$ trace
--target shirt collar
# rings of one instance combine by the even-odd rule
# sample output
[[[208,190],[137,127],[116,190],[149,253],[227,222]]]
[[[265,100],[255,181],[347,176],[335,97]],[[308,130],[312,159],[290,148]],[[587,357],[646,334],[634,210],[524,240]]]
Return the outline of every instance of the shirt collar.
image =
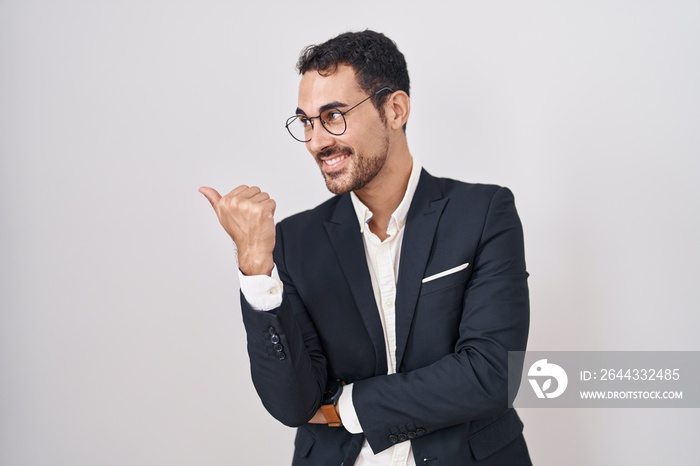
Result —
[[[397,208],[392,215],[387,226],[387,231],[392,230],[394,225],[397,231],[405,225],[409,208],[417,187],[422,167],[414,158],[411,172],[404,197]],[[351,198],[358,220],[361,232],[364,232],[366,226],[372,217],[372,213],[362,202],[354,192],[350,192]]]

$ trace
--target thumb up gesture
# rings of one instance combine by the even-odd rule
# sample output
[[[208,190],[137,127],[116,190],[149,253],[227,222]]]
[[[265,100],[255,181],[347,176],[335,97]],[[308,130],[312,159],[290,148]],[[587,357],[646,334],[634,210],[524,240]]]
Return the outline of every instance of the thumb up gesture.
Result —
[[[274,265],[272,252],[275,244],[275,230],[274,215],[276,207],[276,203],[269,195],[258,188],[242,185],[237,187],[223,197],[218,191],[210,187],[199,187],[199,192],[205,196],[212,206],[222,226],[237,246],[238,254],[239,268],[244,275],[270,275]]]

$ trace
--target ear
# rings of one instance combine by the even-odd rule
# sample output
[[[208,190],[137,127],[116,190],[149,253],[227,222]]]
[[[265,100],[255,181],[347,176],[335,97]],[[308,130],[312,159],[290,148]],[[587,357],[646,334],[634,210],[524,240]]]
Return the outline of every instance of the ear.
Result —
[[[384,104],[387,121],[388,125],[393,129],[401,129],[407,122],[410,112],[410,97],[403,91],[397,91],[392,93]]]

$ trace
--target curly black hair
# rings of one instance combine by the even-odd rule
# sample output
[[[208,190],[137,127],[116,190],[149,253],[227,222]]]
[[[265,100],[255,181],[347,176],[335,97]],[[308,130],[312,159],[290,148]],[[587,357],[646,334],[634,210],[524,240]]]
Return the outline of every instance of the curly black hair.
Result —
[[[301,75],[310,70],[315,70],[325,76],[331,75],[336,71],[338,66],[343,64],[351,66],[356,72],[359,86],[365,91],[370,94],[384,87],[388,87],[393,91],[401,90],[410,95],[410,82],[406,62],[404,56],[398,49],[395,43],[383,34],[369,30],[357,32],[345,32],[321,44],[308,46],[301,52],[297,65],[297,69]],[[383,114],[381,106],[388,94],[380,93],[372,97],[372,101],[375,107]]]

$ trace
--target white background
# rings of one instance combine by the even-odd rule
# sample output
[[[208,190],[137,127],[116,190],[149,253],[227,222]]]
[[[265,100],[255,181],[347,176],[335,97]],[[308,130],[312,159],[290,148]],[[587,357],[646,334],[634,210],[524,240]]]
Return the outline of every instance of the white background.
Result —
[[[532,307],[530,350],[697,350],[699,265],[700,3],[693,1],[304,2],[4,0],[0,2],[0,466],[245,465],[289,464],[294,433],[264,412],[250,381],[231,244],[197,187],[206,184],[225,191],[241,183],[261,185],[278,201],[279,218],[316,205],[329,196],[311,156],[283,130],[284,119],[295,110],[298,78],[293,68],[300,49],[348,30],[376,28],[395,40],[407,58],[413,86],[408,138],[414,156],[434,175],[510,186],[524,225]],[[698,409],[521,410],[533,461],[538,465],[696,464]]]

